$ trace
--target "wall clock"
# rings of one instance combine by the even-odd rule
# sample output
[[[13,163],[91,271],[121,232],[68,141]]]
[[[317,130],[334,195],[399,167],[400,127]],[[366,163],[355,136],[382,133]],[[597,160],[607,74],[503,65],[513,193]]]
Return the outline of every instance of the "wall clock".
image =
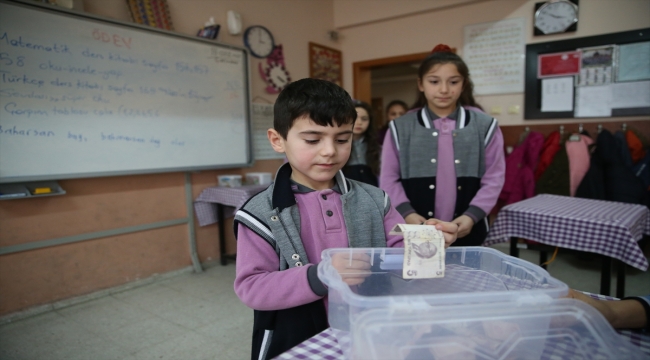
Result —
[[[269,30],[263,26],[255,25],[247,28],[243,36],[244,43],[245,47],[249,50],[252,55],[258,58],[264,58],[271,54],[275,46],[273,36]]]
[[[534,23],[534,35],[546,35],[570,32],[577,30],[578,16],[578,0],[549,0],[551,1],[540,2],[535,4]]]
[[[268,84],[273,87],[274,93],[279,93],[291,80],[290,76],[284,65],[273,63],[266,71],[266,79]],[[267,88],[267,92],[270,92]]]
[[[289,73],[286,68],[283,53],[283,48],[281,44],[278,44],[273,50],[271,54],[266,59],[266,67],[261,63],[259,63],[259,71],[262,78],[268,84],[266,91],[271,94],[277,94],[287,85],[292,81]]]

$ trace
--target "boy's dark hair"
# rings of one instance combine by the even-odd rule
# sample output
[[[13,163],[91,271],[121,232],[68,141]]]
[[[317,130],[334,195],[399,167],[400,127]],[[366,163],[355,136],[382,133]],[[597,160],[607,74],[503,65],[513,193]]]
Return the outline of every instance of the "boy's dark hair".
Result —
[[[323,126],[331,126],[335,123],[339,126],[352,123],[356,120],[357,113],[351,97],[343,88],[329,81],[309,78],[305,78],[291,83],[285,87],[279,95],[274,106],[274,129],[285,139],[295,119],[306,115],[317,124]]]
[[[365,159],[367,165],[371,168],[374,175],[379,177],[380,169],[379,160],[381,151],[381,147],[378,138],[378,134],[374,119],[373,110],[368,103],[358,100],[353,100],[355,111],[357,107],[365,109],[369,117],[369,124],[364,135],[364,140],[367,145],[367,149]]]
[[[422,81],[423,77],[427,73],[436,65],[449,63],[455,65],[459,73],[463,78],[463,88],[458,101],[460,105],[476,107],[482,109],[482,108],[475,100],[473,95],[474,87],[473,83],[470,78],[469,70],[466,64],[461,57],[451,51],[451,49],[443,45],[438,45],[431,54],[426,57],[421,64],[418,71],[418,81]],[[423,92],[420,91],[416,103],[410,108],[415,108],[427,106],[427,101]],[[436,50],[440,47],[445,47],[449,50],[438,51]]]

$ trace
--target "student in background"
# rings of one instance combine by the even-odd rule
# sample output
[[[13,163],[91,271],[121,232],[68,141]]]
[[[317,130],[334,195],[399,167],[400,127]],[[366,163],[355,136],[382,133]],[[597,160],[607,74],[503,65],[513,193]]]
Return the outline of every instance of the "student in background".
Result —
[[[350,157],[345,167],[343,168],[343,172],[347,178],[363,182],[374,186],[378,186],[380,147],[377,137],[377,133],[375,129],[370,105],[362,101],[354,100],[354,104],[357,115],[355,123],[354,121],[352,147]]]
[[[404,101],[400,100],[393,100],[387,105],[386,110],[386,123],[380,128],[379,132],[379,136],[378,138],[381,143],[383,143],[386,134],[388,130],[388,126],[389,122],[405,114],[408,110],[408,106]]]
[[[351,149],[354,125],[357,114],[352,100],[346,91],[331,82],[307,78],[290,83],[279,95],[274,106],[274,128],[268,130],[267,135],[274,150],[286,154],[288,162],[280,167],[273,184],[249,200],[235,215],[235,229],[238,259],[236,266],[235,292],[244,304],[254,309],[252,359],[270,359],[324,330],[328,327],[326,309],[327,289],[317,276],[317,267],[322,250],[333,248],[362,247],[403,247],[402,236],[388,235],[393,226],[405,221],[394,208],[385,192],[376,187],[345,178],[340,170],[348,160]],[[351,285],[362,284],[370,268],[369,257],[356,254],[350,260],[347,253],[332,259],[332,264],[342,275],[345,282]],[[455,224],[431,220],[427,224],[434,225],[445,233],[446,246],[455,241],[457,229]]]
[[[382,151],[380,184],[407,222],[413,224],[418,224],[432,218],[453,222],[459,226],[457,246],[481,245],[487,234],[487,215],[495,205],[503,185],[505,172],[503,137],[496,120],[474,108],[473,88],[466,63],[446,45],[438,45],[422,63],[418,73],[418,87],[427,103],[421,110],[410,112],[390,123],[390,136],[386,136]]]

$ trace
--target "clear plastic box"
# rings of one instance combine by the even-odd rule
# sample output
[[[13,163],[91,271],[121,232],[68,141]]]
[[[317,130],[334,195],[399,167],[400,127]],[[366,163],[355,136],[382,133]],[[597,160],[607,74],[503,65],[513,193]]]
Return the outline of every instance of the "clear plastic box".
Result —
[[[352,357],[351,350],[355,345],[350,343],[349,338],[353,343],[360,334],[354,334],[359,331],[358,319],[366,313],[386,314],[435,313],[444,306],[460,306],[461,313],[484,307],[490,304],[499,304],[494,308],[520,306],[533,312],[537,304],[548,305],[551,301],[567,294],[567,285],[552,277],[542,268],[529,262],[506,255],[499,251],[484,247],[454,247],[446,249],[446,266],[444,278],[404,280],[402,276],[404,248],[362,248],[330,249],[323,251],[321,264],[318,270],[318,277],[329,287],[328,304],[328,316],[330,325],[338,339],[344,355],[348,358]],[[349,286],[343,282],[339,274],[332,266],[332,255],[339,252],[352,253],[365,253],[371,255],[372,263],[371,275],[359,286]],[[548,328],[548,319],[539,321],[536,325],[543,331]],[[369,358],[356,354],[357,358]],[[350,338],[349,330],[353,332]]]
[[[545,304],[528,305],[520,303],[490,303],[482,305],[444,305],[426,309],[391,311],[376,309],[367,311],[360,315],[352,325],[352,344],[351,359],[395,360],[402,359],[463,359],[486,360],[509,359],[644,359],[645,354],[617,334],[600,313],[576,299],[553,299]]]

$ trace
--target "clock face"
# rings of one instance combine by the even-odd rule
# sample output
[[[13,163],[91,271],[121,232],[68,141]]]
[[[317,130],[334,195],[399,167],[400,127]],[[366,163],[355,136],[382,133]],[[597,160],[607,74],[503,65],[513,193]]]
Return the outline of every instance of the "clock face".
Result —
[[[539,8],[535,14],[535,27],[545,34],[551,34],[565,32],[570,27],[578,21],[578,9],[576,5],[567,1],[562,0],[555,2],[550,2],[543,5]]]
[[[277,64],[273,64],[267,71],[269,83],[273,86],[278,90],[282,90],[290,81],[290,76],[286,69],[282,66]]]
[[[246,31],[244,35],[244,42],[245,46],[249,49],[252,55],[259,58],[264,58],[271,54],[275,45],[273,37],[269,30],[262,26],[250,26]]]

